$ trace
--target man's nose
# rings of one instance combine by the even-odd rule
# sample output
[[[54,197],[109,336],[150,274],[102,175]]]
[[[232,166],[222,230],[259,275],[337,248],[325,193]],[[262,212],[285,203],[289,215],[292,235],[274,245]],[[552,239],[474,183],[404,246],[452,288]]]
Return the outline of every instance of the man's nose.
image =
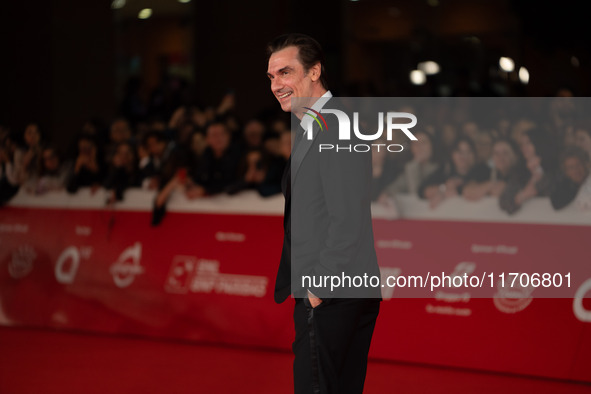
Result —
[[[275,78],[271,80],[271,88],[272,92],[276,92],[276,91],[281,89],[283,86],[279,80]]]

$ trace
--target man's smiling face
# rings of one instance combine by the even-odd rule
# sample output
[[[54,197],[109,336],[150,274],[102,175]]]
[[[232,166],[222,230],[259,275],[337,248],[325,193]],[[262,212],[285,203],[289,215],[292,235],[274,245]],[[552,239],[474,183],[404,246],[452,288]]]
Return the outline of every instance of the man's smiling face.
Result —
[[[319,79],[309,70],[306,72],[298,57],[299,49],[294,46],[289,46],[272,54],[269,59],[267,75],[271,82],[271,90],[279,102],[284,112],[291,112],[291,101],[293,97],[313,97],[314,89],[314,83]]]

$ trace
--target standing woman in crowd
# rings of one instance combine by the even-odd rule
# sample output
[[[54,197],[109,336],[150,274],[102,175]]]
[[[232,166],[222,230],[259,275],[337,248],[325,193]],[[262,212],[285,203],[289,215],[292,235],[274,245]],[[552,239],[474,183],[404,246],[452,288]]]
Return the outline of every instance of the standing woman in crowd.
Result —
[[[487,196],[498,197],[502,194],[511,175],[516,171],[523,173],[527,171],[525,167],[518,147],[512,140],[505,138],[500,138],[494,142],[492,149],[492,159],[493,167],[488,169],[488,176],[483,180],[474,179],[472,176],[463,189],[462,196],[469,201],[478,201]]]
[[[29,123],[26,127],[23,135],[24,149],[17,149],[14,155],[16,176],[19,184],[22,184],[32,177],[36,176],[39,170],[41,162],[42,144],[42,138],[39,126],[35,123]]]
[[[510,214],[517,212],[525,202],[536,196],[549,196],[553,186],[555,178],[556,167],[554,159],[550,149],[552,146],[551,142],[547,135],[542,130],[533,128],[522,133],[519,141],[520,149],[525,161],[525,165],[528,170],[523,173],[516,173],[512,175],[500,197],[499,202],[501,209]]]

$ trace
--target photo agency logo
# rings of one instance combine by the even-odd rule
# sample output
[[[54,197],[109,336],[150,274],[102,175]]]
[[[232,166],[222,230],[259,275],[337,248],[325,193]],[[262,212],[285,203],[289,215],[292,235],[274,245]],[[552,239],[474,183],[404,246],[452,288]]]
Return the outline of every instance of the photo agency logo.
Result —
[[[309,112],[305,112],[304,115],[308,115],[308,116],[312,117],[319,126],[322,132],[323,131],[325,126],[328,131],[328,127],[326,121],[322,115],[317,111],[309,107],[302,107],[305,109],[312,112],[313,113],[317,115],[315,116]],[[313,127],[308,127],[307,133],[309,141],[310,140],[312,139],[311,131]],[[318,118],[318,116],[322,120],[322,124]],[[324,128],[323,126],[324,123]]]
[[[353,119],[352,123],[349,116],[345,111],[337,109],[330,109],[324,108],[319,111],[313,109],[309,107],[301,107],[308,111],[303,114],[312,117],[315,122],[309,122],[305,131],[306,136],[308,140],[313,140],[314,136],[313,131],[316,123],[320,129],[320,132],[328,131],[328,126],[324,115],[335,115],[338,122],[338,141],[343,143],[331,144],[323,143],[319,144],[319,152],[328,151],[367,152],[373,149],[379,151],[383,149],[393,153],[400,152],[404,149],[403,145],[396,143],[390,143],[393,139],[394,132],[401,131],[409,140],[414,141],[418,140],[410,130],[417,124],[417,119],[415,115],[405,112],[377,112],[377,131],[373,132],[369,132],[360,128],[360,117],[359,112],[352,112]],[[356,144],[346,143],[352,141],[352,131],[357,139],[369,142]],[[388,143],[382,142],[385,130],[385,139]]]

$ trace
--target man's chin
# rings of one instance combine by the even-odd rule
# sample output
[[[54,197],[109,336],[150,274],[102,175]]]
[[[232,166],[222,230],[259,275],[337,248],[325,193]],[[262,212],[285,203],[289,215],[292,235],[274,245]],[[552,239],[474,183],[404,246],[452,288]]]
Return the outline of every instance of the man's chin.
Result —
[[[281,107],[284,112],[291,112],[291,100],[287,100],[283,102],[280,102]]]

